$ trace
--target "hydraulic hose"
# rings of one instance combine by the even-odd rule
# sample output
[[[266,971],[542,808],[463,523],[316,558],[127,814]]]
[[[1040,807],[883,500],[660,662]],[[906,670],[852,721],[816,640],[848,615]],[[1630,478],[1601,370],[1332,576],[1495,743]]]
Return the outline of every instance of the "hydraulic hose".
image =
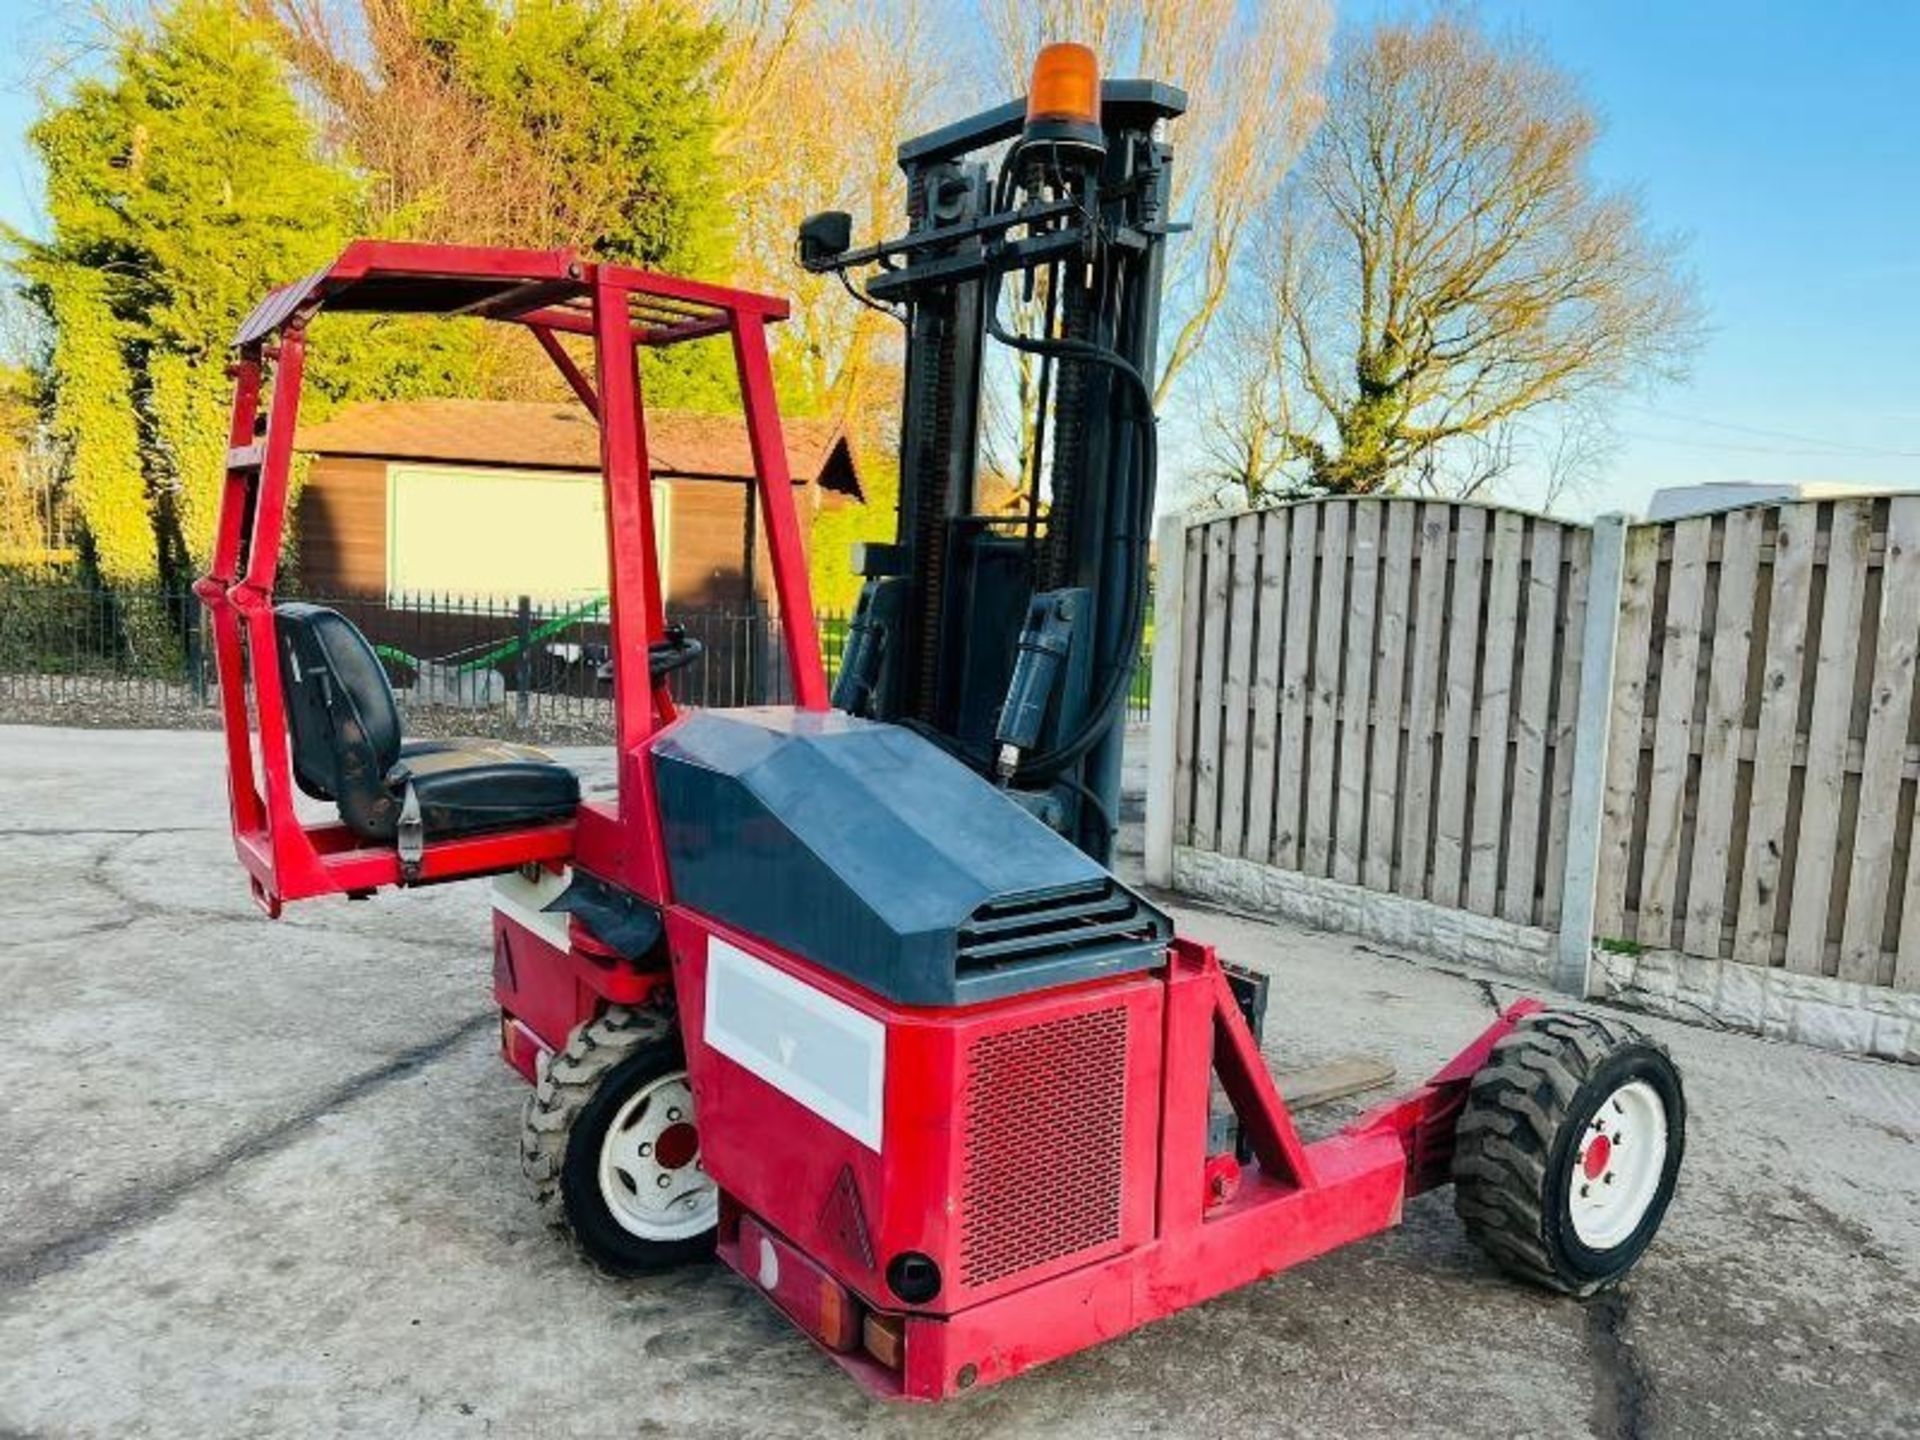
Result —
[[[1144,630],[1146,587],[1140,552],[1150,516],[1138,512],[1150,509],[1157,470],[1157,432],[1150,385],[1139,369],[1117,352],[1088,342],[1065,339],[1039,339],[1013,334],[1000,323],[997,305],[988,314],[987,330],[1000,344],[1046,357],[1080,360],[1109,366],[1128,380],[1139,405],[1134,417],[1140,433],[1140,464],[1135,486],[1134,576],[1130,578],[1128,615],[1120,633],[1128,638],[1122,655],[1135,656]],[[1131,663],[1115,664],[1096,703],[1077,733],[1051,750],[1024,759],[1014,774],[1021,781],[1050,780],[1090,751],[1108,731],[1131,678]]]

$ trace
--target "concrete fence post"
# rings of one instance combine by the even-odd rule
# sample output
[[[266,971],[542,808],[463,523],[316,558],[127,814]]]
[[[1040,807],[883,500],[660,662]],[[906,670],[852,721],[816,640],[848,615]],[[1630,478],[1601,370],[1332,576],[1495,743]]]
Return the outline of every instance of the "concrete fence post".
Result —
[[[1177,764],[1178,708],[1183,660],[1180,643],[1183,629],[1184,568],[1188,522],[1184,512],[1163,516],[1157,528],[1154,591],[1154,640],[1152,658],[1144,848],[1144,871],[1149,884],[1166,887],[1173,883],[1174,817],[1174,790]]]
[[[1560,926],[1553,973],[1555,987],[1583,998],[1589,991],[1599,860],[1602,847],[1610,721],[1628,518],[1617,513],[1597,517],[1592,526],[1588,592],[1582,646],[1579,705],[1576,722]]]

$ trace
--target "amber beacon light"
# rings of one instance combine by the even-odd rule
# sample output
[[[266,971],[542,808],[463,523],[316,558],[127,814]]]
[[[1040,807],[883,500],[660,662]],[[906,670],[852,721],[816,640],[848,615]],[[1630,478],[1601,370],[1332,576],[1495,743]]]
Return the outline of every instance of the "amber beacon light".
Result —
[[[1097,59],[1089,47],[1076,43],[1065,42],[1046,45],[1036,57],[1030,84],[1022,143],[1049,142],[1105,151],[1105,140],[1100,118],[1100,88]]]

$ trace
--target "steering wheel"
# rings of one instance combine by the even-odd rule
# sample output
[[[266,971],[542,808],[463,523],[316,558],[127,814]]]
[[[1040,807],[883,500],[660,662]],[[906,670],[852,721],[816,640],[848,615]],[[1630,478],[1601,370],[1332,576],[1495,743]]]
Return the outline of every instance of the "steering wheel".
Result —
[[[656,683],[671,674],[691,664],[704,653],[704,646],[699,640],[687,635],[682,625],[668,625],[663,640],[650,644],[648,658],[650,679]]]

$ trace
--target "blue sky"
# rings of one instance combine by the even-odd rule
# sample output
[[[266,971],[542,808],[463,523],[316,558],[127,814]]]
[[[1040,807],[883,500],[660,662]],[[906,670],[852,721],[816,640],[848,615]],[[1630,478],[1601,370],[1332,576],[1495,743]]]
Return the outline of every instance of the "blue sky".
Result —
[[[34,107],[31,84],[34,61],[25,51],[43,49],[52,32],[43,6],[36,0],[0,0],[0,220],[19,228],[31,228],[36,214],[34,199],[37,178],[26,153],[25,130],[32,118]]]
[[[1658,486],[1716,481],[1836,480],[1920,488],[1920,114],[1920,6],[1901,0],[1801,0],[1797,3],[1649,0],[1490,0],[1477,8],[1489,25],[1521,24],[1582,81],[1607,123],[1596,168],[1611,183],[1637,185],[1654,226],[1683,234],[1712,328],[1688,381],[1620,406],[1616,418],[1623,446],[1580,508],[1632,508]],[[1344,9],[1343,23],[1411,7],[1387,4]]]
[[[1835,480],[1920,487],[1920,123],[1920,5],[1898,0],[1801,0],[1792,4],[1721,0],[1482,0],[1476,9],[1491,27],[1524,27],[1580,79],[1607,122],[1596,165],[1608,183],[1638,186],[1654,226],[1684,235],[1712,329],[1687,382],[1628,400],[1615,414],[1622,444],[1574,509],[1634,508],[1659,486],[1714,481]],[[46,0],[0,0],[0,219],[29,230],[37,227],[36,181],[22,138],[33,112],[32,75],[62,36],[61,7]],[[1413,10],[1420,0],[1351,0],[1340,8],[1343,26]]]

